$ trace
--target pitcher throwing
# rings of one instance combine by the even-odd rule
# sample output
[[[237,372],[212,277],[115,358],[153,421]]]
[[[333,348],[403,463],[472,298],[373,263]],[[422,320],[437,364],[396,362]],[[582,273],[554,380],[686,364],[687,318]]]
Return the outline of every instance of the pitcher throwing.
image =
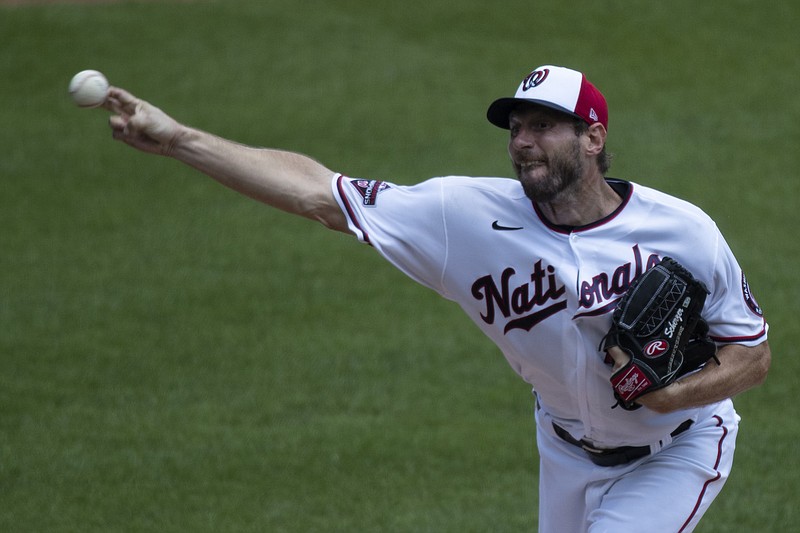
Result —
[[[714,222],[696,206],[635,182],[607,177],[610,159],[605,148],[609,122],[605,97],[581,72],[548,64],[535,69],[521,81],[514,96],[496,100],[487,108],[489,122],[509,131],[508,151],[517,178],[447,176],[404,187],[384,180],[353,178],[337,173],[301,154],[244,146],[180,124],[159,109],[113,86],[106,101],[114,138],[144,151],[176,158],[239,192],[280,209],[319,221],[331,229],[352,234],[417,282],[456,302],[501,351],[510,365],[534,390],[540,474],[539,532],[691,532],[719,493],[731,469],[739,419],[730,398],[764,381],[770,362],[766,323],[737,261]],[[666,352],[670,339],[655,332],[645,351],[606,343],[617,304],[634,281],[668,257],[704,286],[703,300],[698,304],[704,353],[699,367],[676,373],[657,387],[641,388],[640,376],[618,373]],[[683,324],[674,314],[667,322],[674,332]],[[685,356],[688,347],[680,345],[669,357]],[[667,290],[670,310],[675,300]]]

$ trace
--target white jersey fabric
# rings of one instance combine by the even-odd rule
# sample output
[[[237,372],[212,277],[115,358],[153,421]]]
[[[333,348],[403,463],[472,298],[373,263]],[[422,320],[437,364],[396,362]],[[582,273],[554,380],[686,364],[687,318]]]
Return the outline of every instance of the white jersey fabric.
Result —
[[[661,414],[645,409],[627,411],[617,407],[609,381],[612,371],[598,347],[608,329],[615,304],[633,280],[657,259],[672,256],[710,289],[703,315],[716,342],[755,345],[766,339],[767,326],[740,267],[714,222],[696,206],[650,188],[621,180],[608,180],[624,201],[610,216],[582,228],[552,226],[526,197],[517,179],[445,176],[410,186],[336,175],[331,186],[352,232],[411,278],[457,303],[501,350],[511,367],[534,388],[542,415],[568,430],[576,438],[584,437],[600,447],[637,446],[657,442],[687,419],[697,420],[700,409]]]

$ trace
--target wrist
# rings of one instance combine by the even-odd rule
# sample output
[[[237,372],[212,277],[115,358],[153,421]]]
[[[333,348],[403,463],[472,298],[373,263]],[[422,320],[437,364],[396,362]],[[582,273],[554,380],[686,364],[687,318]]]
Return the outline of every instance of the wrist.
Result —
[[[168,157],[172,157],[178,145],[181,141],[185,135],[185,128],[181,126],[176,127],[174,132],[167,143],[167,144],[161,146],[161,155]]]
[[[685,406],[679,405],[682,398],[681,389],[683,386],[680,381],[676,381],[667,386],[642,396],[635,401],[651,410],[664,414],[681,409]]]
[[[181,149],[185,147],[188,142],[190,142],[192,135],[192,130],[189,128],[180,124],[175,124],[174,130],[168,142],[162,146],[161,155],[168,157],[177,157],[177,152]]]

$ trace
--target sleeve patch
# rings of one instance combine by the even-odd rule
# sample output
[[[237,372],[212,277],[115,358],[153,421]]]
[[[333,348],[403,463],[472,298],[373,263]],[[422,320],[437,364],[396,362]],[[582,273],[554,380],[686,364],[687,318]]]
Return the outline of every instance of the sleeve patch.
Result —
[[[759,317],[763,317],[763,312],[753,296],[748,283],[745,276],[744,272],[742,272],[742,279],[741,277],[743,296],[745,301],[749,309]]]
[[[379,193],[390,188],[389,184],[383,181],[377,180],[372,180],[354,179],[349,182],[358,192],[363,199],[363,206],[368,207],[374,207],[376,206]]]

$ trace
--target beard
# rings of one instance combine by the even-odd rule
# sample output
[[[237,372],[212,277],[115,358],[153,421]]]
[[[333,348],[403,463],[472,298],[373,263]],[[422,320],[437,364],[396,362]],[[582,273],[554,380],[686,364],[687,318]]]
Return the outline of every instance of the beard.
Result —
[[[533,201],[541,203],[550,202],[575,186],[582,176],[584,169],[584,164],[580,154],[580,143],[577,137],[573,143],[551,154],[541,163],[547,166],[547,172],[545,176],[535,178],[526,176],[520,163],[513,162],[513,167],[527,197]]]

